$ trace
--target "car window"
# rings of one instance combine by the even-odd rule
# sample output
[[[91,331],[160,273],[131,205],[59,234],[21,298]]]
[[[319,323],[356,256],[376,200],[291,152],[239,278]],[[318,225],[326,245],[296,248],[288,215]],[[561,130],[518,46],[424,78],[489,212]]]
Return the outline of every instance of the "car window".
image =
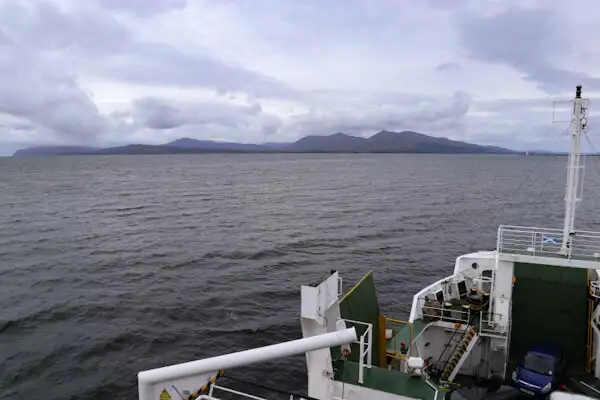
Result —
[[[550,357],[534,353],[528,353],[525,358],[524,367],[529,370],[537,373],[551,376],[555,374],[554,367],[554,359]]]

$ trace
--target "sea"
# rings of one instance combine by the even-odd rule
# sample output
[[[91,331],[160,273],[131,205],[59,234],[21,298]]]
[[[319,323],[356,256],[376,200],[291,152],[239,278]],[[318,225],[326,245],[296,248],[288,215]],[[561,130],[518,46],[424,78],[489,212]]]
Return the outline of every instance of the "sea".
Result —
[[[300,338],[300,285],[320,282],[333,270],[340,270],[346,291],[368,271],[373,271],[381,308],[386,317],[408,318],[413,294],[428,284],[452,273],[456,257],[469,252],[494,249],[499,224],[512,224],[562,228],[566,157],[536,156],[375,154],[206,154],[198,155],[118,156],[75,156],[44,158],[0,158],[0,399],[137,399],[137,373],[143,370]],[[306,394],[306,367],[303,355],[228,371],[226,375],[289,391]],[[577,227],[600,231],[598,159],[588,159],[584,199],[578,209]],[[266,395],[263,387],[253,392]]]

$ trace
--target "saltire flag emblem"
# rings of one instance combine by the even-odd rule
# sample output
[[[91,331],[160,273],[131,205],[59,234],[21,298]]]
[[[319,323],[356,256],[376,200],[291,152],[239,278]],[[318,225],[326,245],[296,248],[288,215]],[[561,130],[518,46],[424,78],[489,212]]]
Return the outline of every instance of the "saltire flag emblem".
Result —
[[[547,236],[542,236],[542,243],[545,244],[560,244],[557,240],[551,237]]]

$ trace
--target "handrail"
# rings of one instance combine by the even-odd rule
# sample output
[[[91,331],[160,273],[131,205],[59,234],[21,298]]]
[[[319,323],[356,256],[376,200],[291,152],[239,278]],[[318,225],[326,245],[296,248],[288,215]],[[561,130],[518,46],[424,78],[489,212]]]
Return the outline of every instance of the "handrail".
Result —
[[[437,370],[437,366],[441,361],[443,356],[448,348],[450,348],[450,345],[456,334],[456,333],[460,331],[460,327],[456,327],[452,335],[446,344],[436,363],[433,368],[433,369]],[[466,328],[462,331],[463,333],[459,339],[457,343],[461,343],[463,338],[466,333],[468,329],[468,325],[466,325]],[[449,359],[450,359],[452,355],[453,351],[451,351]],[[442,372],[445,367],[445,365],[443,369],[442,367]],[[445,364],[447,365],[448,360]]]
[[[428,306],[424,305],[421,310],[428,310],[439,311],[441,315],[427,316],[428,317],[435,317],[441,320],[446,321],[458,323],[469,323],[471,316],[471,310],[466,311],[462,311],[458,310],[439,307]],[[456,313],[460,314],[461,318],[457,318],[450,316],[443,315],[445,311],[447,312]],[[427,317],[424,314],[423,317]],[[466,318],[462,316],[466,316]]]
[[[411,356],[413,352],[413,325],[411,322],[384,317],[386,330],[387,328],[387,323],[391,321],[392,325],[394,349],[393,358],[401,360],[404,360]],[[407,355],[401,353],[397,355],[396,349],[398,349],[397,343],[397,339],[396,324],[403,325],[407,325],[409,328],[409,339]]]
[[[459,345],[463,344],[464,342],[465,337],[469,331],[469,327],[471,326],[469,320],[469,324],[465,326],[465,327],[461,336],[458,342],[457,342],[452,350],[448,359],[444,365],[442,369],[442,374],[444,373],[443,372],[451,361],[453,356],[456,352],[456,348],[457,349]],[[458,326],[456,329],[459,330]]]
[[[566,249],[562,247],[563,236],[563,232],[558,229],[502,225],[498,229],[497,251],[500,253],[549,256],[558,256],[569,259],[588,259],[600,261],[600,232],[586,231],[577,231],[572,235],[569,236]]]
[[[213,383],[212,383],[208,392],[208,393],[199,395],[195,400],[221,400],[215,396],[214,391],[219,390],[236,395],[243,398],[248,398],[254,400],[268,400],[262,397],[251,394]],[[234,381],[244,382],[252,386],[275,393],[278,393],[287,396],[289,400],[318,400],[303,394],[298,394],[256,383],[242,380],[235,378]],[[177,393],[182,398],[181,394]]]
[[[359,375],[358,382],[362,384],[364,381],[364,368],[371,368],[372,366],[372,324],[360,321],[353,320],[347,319],[341,319],[339,320],[353,324],[358,324],[367,326],[364,332],[358,339],[353,341],[352,343],[359,343]],[[366,365],[364,359],[366,355],[367,360]],[[365,350],[365,336],[367,341]]]
[[[590,295],[596,298],[600,298],[600,281],[591,281],[590,284]]]
[[[507,338],[509,335],[510,325],[510,321],[509,319],[505,325],[496,321],[492,318],[496,315],[502,317],[502,314],[491,313],[493,314],[488,315],[488,319],[480,318],[479,323],[479,332],[478,332],[481,336],[501,338]],[[491,329],[484,325],[492,326]],[[495,329],[498,325],[499,329]]]
[[[263,398],[253,395],[232,389],[214,384],[212,384],[207,399],[215,399],[212,395],[214,389],[218,389],[236,395],[254,400],[267,400]]]

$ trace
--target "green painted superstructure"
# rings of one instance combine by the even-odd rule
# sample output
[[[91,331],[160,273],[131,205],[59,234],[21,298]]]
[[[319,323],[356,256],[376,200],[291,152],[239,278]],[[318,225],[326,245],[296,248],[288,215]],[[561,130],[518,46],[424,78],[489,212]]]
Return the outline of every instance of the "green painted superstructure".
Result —
[[[509,358],[512,365],[520,360],[531,346],[538,342],[552,342],[563,346],[567,354],[569,371],[573,373],[585,372],[586,362],[586,343],[589,326],[588,315],[588,270],[581,268],[568,268],[538,264],[515,263],[514,270],[515,282],[513,286],[512,303],[512,328]]]

